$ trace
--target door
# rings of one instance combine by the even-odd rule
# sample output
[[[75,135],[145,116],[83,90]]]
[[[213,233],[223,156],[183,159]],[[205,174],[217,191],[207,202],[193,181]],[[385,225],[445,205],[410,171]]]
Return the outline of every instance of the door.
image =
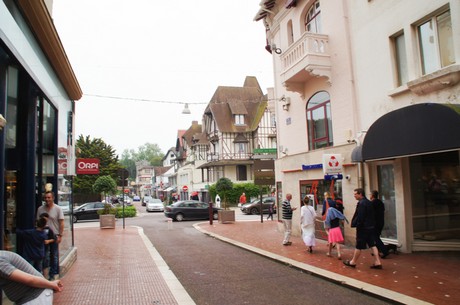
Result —
[[[380,237],[394,240],[398,239],[397,231],[396,216],[396,199],[395,195],[394,174],[394,169],[393,164],[385,164],[377,166],[378,185],[378,189],[380,198],[384,204],[385,208],[384,227]]]

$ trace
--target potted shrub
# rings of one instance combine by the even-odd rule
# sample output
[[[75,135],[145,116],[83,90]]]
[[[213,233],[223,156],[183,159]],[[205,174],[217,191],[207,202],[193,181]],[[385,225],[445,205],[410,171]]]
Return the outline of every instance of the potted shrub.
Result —
[[[115,216],[117,212],[115,208],[109,203],[105,203],[104,208],[98,211],[100,222],[100,228],[115,228]],[[104,193],[104,199],[107,193],[114,193],[116,190],[116,183],[114,179],[108,175],[104,175],[106,176],[101,176],[97,178],[93,186],[93,190],[98,193]]]
[[[235,220],[235,211],[233,210],[228,209],[228,192],[230,192],[233,188],[233,184],[231,180],[227,178],[224,177],[219,179],[216,184],[216,192],[222,196],[223,198],[222,202],[223,210],[219,210],[218,213],[218,219],[219,223],[223,223],[234,222]]]
[[[117,209],[114,207],[109,203],[105,203],[103,209],[99,210],[98,211],[100,222],[100,228],[115,228],[115,224],[116,218]]]

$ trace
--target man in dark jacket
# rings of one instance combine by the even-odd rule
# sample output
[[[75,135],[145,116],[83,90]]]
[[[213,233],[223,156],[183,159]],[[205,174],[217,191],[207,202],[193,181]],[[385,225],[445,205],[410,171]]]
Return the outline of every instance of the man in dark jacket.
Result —
[[[370,201],[365,196],[363,188],[358,188],[354,190],[354,196],[358,203],[352,219],[352,227],[356,227],[356,244],[353,259],[344,261],[344,265],[355,268],[362,250],[366,249],[367,247],[371,248],[374,255],[374,264],[369,268],[376,269],[382,269],[382,267],[375,241],[375,210]]]
[[[388,250],[385,246],[380,238],[384,225],[384,214],[385,210],[384,203],[378,198],[379,194],[377,190],[375,190],[371,192],[371,194],[370,198],[375,211],[375,231],[376,235],[375,239],[376,241],[376,245],[380,253],[382,253],[381,259],[382,258],[384,258],[388,256]]]

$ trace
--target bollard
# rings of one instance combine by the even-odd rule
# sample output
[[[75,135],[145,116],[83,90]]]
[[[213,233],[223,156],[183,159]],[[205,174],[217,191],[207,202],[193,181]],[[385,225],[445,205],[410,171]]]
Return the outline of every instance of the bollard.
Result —
[[[171,230],[172,228],[172,219],[170,218],[167,219],[168,225],[168,230]]]

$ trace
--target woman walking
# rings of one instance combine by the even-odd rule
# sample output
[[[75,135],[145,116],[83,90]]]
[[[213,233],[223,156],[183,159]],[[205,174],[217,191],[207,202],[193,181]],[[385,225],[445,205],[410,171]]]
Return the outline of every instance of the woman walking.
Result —
[[[341,260],[340,243],[344,241],[341,229],[340,224],[344,220],[348,221],[344,215],[338,210],[334,207],[329,207],[326,215],[325,226],[328,233],[328,251],[326,255],[330,257],[333,245],[336,245],[337,251],[337,256],[339,260]]]
[[[305,244],[308,248],[308,252],[311,253],[313,252],[313,248],[316,244],[315,233],[315,225],[316,213],[314,209],[310,204],[310,200],[308,196],[305,196],[301,204],[302,205],[301,210],[301,218],[302,238]]]

